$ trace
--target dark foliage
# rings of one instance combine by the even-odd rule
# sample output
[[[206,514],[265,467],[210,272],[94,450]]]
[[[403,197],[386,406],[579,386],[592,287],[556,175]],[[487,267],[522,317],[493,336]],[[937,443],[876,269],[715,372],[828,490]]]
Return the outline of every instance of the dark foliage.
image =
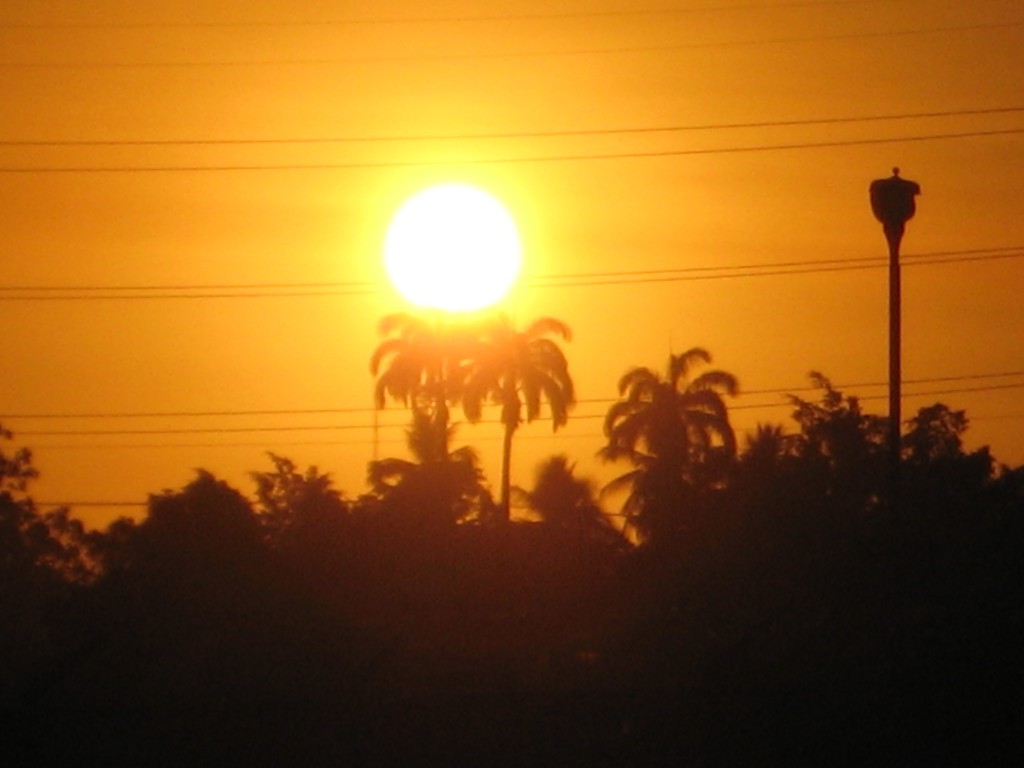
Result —
[[[603,492],[625,491],[628,495],[622,508],[627,524],[642,542],[672,547],[680,538],[693,537],[711,498],[722,488],[729,466],[735,456],[735,439],[723,396],[734,396],[738,390],[737,378],[721,370],[707,370],[693,377],[694,367],[709,365],[712,356],[703,348],[693,348],[679,355],[670,355],[664,377],[646,366],[631,369],[619,380],[620,399],[610,407],[603,428],[608,441],[598,454],[606,461],[627,460],[634,468],[607,485]]]
[[[254,474],[255,502],[201,471],[185,489],[151,496],[147,516],[85,532],[65,509],[41,514],[26,493],[35,474],[27,451],[0,457],[2,704],[11,763],[472,764],[521,765],[831,764],[1008,764],[1024,722],[1024,470],[997,466],[985,448],[969,453],[962,447],[967,420],[939,403],[906,423],[898,510],[886,503],[884,423],[821,378],[818,400],[795,399],[795,432],[765,424],[736,453],[710,434],[690,433],[697,464],[715,456],[713,469],[678,465],[692,491],[673,534],[628,546],[564,456],[548,460],[522,496],[540,522],[486,525],[486,515],[461,513],[483,480],[471,460],[460,465],[469,498],[433,484],[434,463],[459,462],[437,439],[409,466],[378,466],[379,487],[353,502],[331,487],[330,477],[271,454],[271,469]]]

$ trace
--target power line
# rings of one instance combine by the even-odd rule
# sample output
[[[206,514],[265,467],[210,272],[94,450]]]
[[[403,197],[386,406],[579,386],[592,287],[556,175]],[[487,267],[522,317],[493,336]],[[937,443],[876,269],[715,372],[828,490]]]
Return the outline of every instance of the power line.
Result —
[[[975,416],[970,417],[970,421],[1006,421],[1024,419],[1024,413],[1009,413],[1005,414],[999,414]]]
[[[215,293],[182,293],[125,294],[53,295],[0,295],[0,302],[9,301],[101,301],[118,300],[122,301],[164,299],[241,299],[264,298],[310,298],[367,295],[380,292],[380,289],[352,290],[338,289],[317,291],[300,291]]]
[[[110,507],[147,507],[149,502],[117,501],[36,501],[35,503],[42,506],[51,507],[101,507],[105,508]]]
[[[219,434],[265,432],[333,431],[368,430],[376,427],[408,429],[408,424],[367,424],[198,428],[149,429],[53,430],[18,432],[19,437],[90,436],[165,435],[192,434]],[[8,419],[140,418],[181,417],[194,416],[197,412],[127,412],[102,414],[93,413],[79,414],[8,414],[1,418]],[[961,394],[1024,388],[1024,382],[1016,383],[957,387],[906,393],[906,397],[920,397],[949,394]],[[992,373],[955,376],[927,377],[904,380],[908,384],[933,384],[960,381],[973,381],[1024,376],[1024,371],[1005,371]],[[289,410],[281,409],[273,411],[211,411],[199,412],[205,416],[231,416],[261,414],[295,415],[330,411]],[[801,391],[816,391],[820,388],[803,386],[796,388],[764,389],[741,393],[745,395],[785,395]],[[730,410],[740,410],[779,407],[787,403],[730,404]],[[861,382],[863,383],[833,385],[838,389],[885,386],[887,382]],[[604,414],[579,414],[572,416],[574,420],[604,418]],[[615,398],[583,400],[584,404],[612,404]],[[352,413],[373,413],[371,408],[340,409]],[[885,396],[868,395],[856,399],[863,400],[878,399]],[[490,419],[480,422],[484,424],[499,424],[501,420]]]
[[[368,438],[351,440],[312,440],[260,442],[174,443],[84,443],[44,444],[33,446],[33,450],[45,451],[58,450],[210,450],[233,449],[257,449],[264,452],[285,448],[361,447],[372,446],[374,441]],[[548,435],[525,434],[517,435],[517,441],[553,440],[558,442],[603,439],[603,432],[571,433],[560,432]],[[735,406],[729,410],[776,410],[792,406],[785,403],[767,403],[754,406]],[[1000,421],[1024,418],[1024,414],[1002,414],[1004,415],[971,416],[969,421]],[[502,440],[501,435],[474,435],[473,443],[483,442],[492,443]],[[406,439],[379,439],[379,445],[405,446]],[[861,401],[879,401],[887,399],[887,395],[874,395],[857,398]],[[604,420],[604,414],[576,417],[577,421]],[[930,393],[920,393],[920,397],[928,397]]]
[[[1020,389],[1024,389],[1024,382],[1014,384],[997,384],[975,387],[963,387],[921,391],[917,392],[902,392],[902,399],[929,397],[938,395],[965,394],[980,392]],[[728,406],[730,411],[741,410],[753,410],[786,407],[792,407],[792,403],[782,402],[774,403],[740,404]],[[858,401],[888,400],[888,394],[853,396]]]
[[[28,69],[72,69],[208,68],[284,66],[329,66],[383,63],[457,62],[461,61],[605,55],[621,55],[651,53],[667,53],[677,51],[841,41],[845,40],[889,38],[1016,28],[1024,25],[1024,21],[1010,21],[927,28],[841,33],[773,38],[761,38],[742,40],[578,49],[555,49],[522,51],[455,54],[431,54],[335,57],[295,59],[186,60],[149,62],[101,61],[64,61],[46,62],[16,61],[0,62],[1,68]]]
[[[378,290],[373,282],[347,281],[343,282],[274,283],[232,284],[177,284],[121,285],[83,285],[79,286],[27,285],[0,286],[0,291],[69,292],[167,291],[196,290],[235,290],[244,291],[278,289],[286,289],[290,290],[331,288],[373,292]]]
[[[885,257],[856,257],[843,259],[807,260],[741,265],[673,268],[658,270],[635,270],[543,276],[536,285],[546,285],[545,280],[562,281],[553,284],[557,286],[604,284],[599,282],[588,282],[592,278],[599,280],[606,278],[630,282],[633,277],[641,281],[668,279],[675,280],[696,280],[713,279],[732,276],[729,272],[736,272],[740,276],[802,274],[808,271],[841,271],[845,269],[873,268],[889,261]],[[960,261],[997,260],[1008,258],[1018,258],[1024,254],[1024,248],[1017,246],[986,249],[967,249],[959,251],[946,251],[903,255],[900,259],[907,260],[905,266],[914,266],[937,263],[955,263]],[[704,275],[694,273],[713,273]]]
[[[375,409],[367,407],[351,407],[347,408],[299,409],[232,410],[132,412],[49,413],[6,414],[0,418],[38,419],[43,420],[80,418],[91,419],[134,418],[179,418],[263,416],[292,415],[324,415],[372,413]]]
[[[282,138],[200,139],[119,139],[97,140],[0,140],[0,147],[121,147],[295,145],[385,142],[385,143],[495,140],[619,135],[792,127],[969,116],[1008,114],[1024,112],[1024,106],[1003,107],[857,116],[839,116],[819,118],[749,122],[715,123],[687,125],[620,127],[605,128],[452,134],[399,134],[391,135]]]
[[[958,394],[963,394],[990,391],[1018,389],[1024,387],[1024,384],[1004,384],[1000,385],[991,385],[972,387],[951,388],[918,392],[910,392],[905,395],[907,397],[921,397],[937,395]],[[873,396],[872,399],[874,399],[882,396]]]
[[[142,508],[149,506],[149,501],[98,501],[94,500],[64,501],[34,500],[37,505],[45,507],[122,508]],[[133,449],[141,447],[148,448],[190,448],[261,447],[261,444],[211,444],[187,445],[147,444],[149,445],[89,445],[68,445],[46,446],[47,449],[105,449],[116,448]],[[1013,421],[1024,419],[1024,413],[994,414],[992,415],[972,416],[969,421]],[[292,447],[308,447],[354,445],[358,443],[333,441],[321,442],[303,442],[287,443]],[[591,433],[582,435],[560,435],[560,439],[596,439],[605,437],[602,433]],[[401,441],[382,441],[386,443],[396,444]],[[523,435],[524,440],[537,436]],[[369,444],[365,441],[357,444]]]
[[[931,390],[925,390],[917,392],[906,392],[902,394],[903,399],[927,397],[938,395],[961,394],[1007,390],[1024,389],[1024,382],[1009,384],[996,384],[973,387],[962,387]],[[775,402],[743,403],[728,405],[728,411],[757,410],[792,407],[792,403],[785,401]],[[816,388],[799,388],[790,390],[770,391],[763,391],[759,394],[775,394],[787,396],[794,392],[807,391],[816,391]],[[575,420],[588,420],[605,419],[607,414],[574,414],[571,418]],[[858,401],[884,400],[888,398],[888,394],[855,396],[851,396]],[[861,385],[865,386],[888,386],[880,382]],[[837,389],[848,389],[850,385],[839,385]],[[616,401],[608,400],[609,405]]]
[[[369,446],[374,443],[370,438],[350,440],[312,440],[260,442],[176,443],[80,443],[44,444],[33,446],[33,450],[49,451],[54,450],[190,450],[257,449],[263,452],[284,448],[307,448]],[[603,439],[605,435],[601,432],[572,433],[561,432],[551,435],[519,434],[516,440],[554,440],[558,442]],[[1024,414],[1011,413],[976,416],[970,416],[969,421],[998,421],[1024,419]],[[759,404],[753,407],[744,406],[741,410],[775,410],[792,406],[784,402]],[[474,434],[473,442],[498,442],[503,438],[499,435],[483,436]],[[406,445],[405,439],[379,439],[379,445]],[[861,401],[887,399],[884,394],[856,398]],[[590,420],[603,419],[605,415],[594,415],[587,417],[574,417],[575,420]],[[929,393],[920,393],[923,398]]]
[[[674,15],[716,12],[756,11],[837,6],[856,6],[866,4],[878,4],[885,0],[791,0],[787,2],[683,7],[678,6],[582,11],[555,11],[539,13],[488,14],[445,16],[397,17],[357,17],[345,19],[291,20],[185,21],[119,22],[77,22],[17,23],[0,24],[0,30],[126,30],[149,29],[234,28],[283,27],[320,27],[329,26],[427,24],[524,21],[590,18],[616,18],[661,15]]]
[[[44,286],[36,285],[0,286],[0,301],[44,302],[53,301],[87,301],[185,299],[282,298],[329,297],[381,293],[384,288],[374,288],[368,283],[325,282],[321,283],[273,283],[238,285],[223,284],[108,286]],[[553,288],[640,284],[825,273],[880,268],[887,264],[885,257],[856,257],[844,259],[807,260],[726,266],[701,266],[664,269],[555,274],[537,277],[528,284],[533,288]],[[905,255],[905,266],[911,267],[1024,258],[1024,245],[984,249],[970,249]],[[195,291],[191,293],[169,292],[182,290]]]
[[[550,280],[615,277],[637,275],[647,275],[651,276],[705,272],[742,271],[765,269],[773,270],[793,267],[838,265],[882,261],[888,262],[888,258],[872,257],[846,257],[846,258],[802,260],[780,262],[752,263],[737,265],[721,265],[665,268],[661,269],[614,271],[580,273],[560,273],[538,276],[540,280]],[[902,260],[922,260],[949,257],[967,257],[980,256],[984,258],[1001,258],[1003,254],[1017,254],[1014,252],[1024,252],[1024,245],[936,251],[900,255]]]
[[[547,284],[538,284],[534,287],[547,288],[589,286],[614,286],[634,284],[664,283],[759,277],[775,277],[793,275],[855,271],[885,267],[885,261],[866,258],[857,261],[866,262],[839,266],[812,267],[791,269],[738,271],[729,273],[694,275],[660,275],[610,280],[591,280],[576,282],[555,282]],[[962,257],[912,261],[903,265],[907,267],[914,267],[1017,258],[1024,256],[1024,252],[1019,253],[995,254],[987,256],[966,256]]]
[[[930,384],[991,379],[1024,377],[1024,370],[1013,370],[1000,372],[951,376],[912,378],[903,379],[904,384]],[[798,387],[781,387],[753,390],[741,390],[738,396],[743,397],[757,395],[787,395],[798,392],[813,392],[820,391],[821,387],[806,385]],[[843,390],[873,387],[888,387],[889,381],[860,382],[833,384],[835,390]],[[581,404],[609,404],[616,402],[616,398],[593,398],[577,401]]]
[[[910,135],[897,137],[889,137],[708,148],[605,153],[550,155],[453,160],[395,161],[378,161],[331,163],[292,163],[278,164],[106,166],[0,166],[0,173],[17,174],[88,174],[198,172],[295,171],[316,171],[495,165],[645,159],[806,149],[813,149],[971,138],[1018,135],[1024,132],[1023,128],[1013,128]]]
[[[80,435],[103,436],[154,435],[202,434],[219,434],[265,432],[333,431],[364,430],[372,430],[376,426],[372,424],[346,424],[340,425],[267,426],[255,427],[180,428],[166,429],[108,429],[86,430],[53,430],[22,432],[22,436],[34,437],[75,436]],[[408,428],[408,425],[377,425],[381,427],[395,427]]]
[[[262,453],[273,452],[278,448],[293,447],[336,447],[369,446],[375,442],[371,439],[355,439],[353,440],[314,440],[259,442],[216,442],[194,443],[99,443],[85,444],[81,443],[45,444],[34,446],[32,450],[78,450],[82,449],[127,450],[140,448],[149,449],[201,449],[250,448],[259,449]],[[378,441],[380,445],[407,445],[407,440],[402,438],[383,438]],[[476,435],[473,441],[494,442],[502,439],[501,435],[483,436]],[[545,436],[529,435],[519,435],[519,439],[544,439]],[[558,439],[574,439],[584,436],[560,434]],[[595,434],[586,437],[600,436]]]
[[[373,289],[374,283],[363,281],[295,282],[228,284],[195,284],[91,285],[20,285],[0,286],[0,291],[63,292],[144,291],[197,290],[210,291],[294,289],[319,289],[338,288]],[[830,259],[811,259],[726,265],[699,266],[593,272],[573,272],[538,275],[536,280],[576,280],[592,278],[671,275],[703,272],[740,271],[823,265],[822,266],[888,261],[881,257],[846,257]],[[920,252],[900,255],[902,260],[929,260],[950,257],[993,259],[1015,257],[1024,252],[1024,244],[1016,245]]]

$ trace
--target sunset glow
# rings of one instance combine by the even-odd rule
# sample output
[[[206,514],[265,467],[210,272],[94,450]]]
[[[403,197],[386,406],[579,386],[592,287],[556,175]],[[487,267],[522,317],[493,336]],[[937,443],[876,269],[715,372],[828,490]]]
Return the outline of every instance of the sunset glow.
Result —
[[[1024,176],[1019,172],[1024,130],[1023,4],[1006,0],[937,4],[925,0],[650,3],[517,0],[473,4],[354,1],[332,10],[313,2],[204,3],[190,11],[123,3],[55,2],[13,4],[3,26],[0,228],[4,232],[2,312],[10,360],[0,399],[0,421],[40,464],[36,500],[68,502],[93,525],[141,512],[151,491],[181,486],[200,465],[244,487],[269,450],[329,469],[347,493],[362,492],[367,459],[403,450],[406,421],[396,410],[374,434],[368,409],[373,383],[361,370],[377,345],[379,317],[424,306],[463,309],[495,302],[521,321],[553,315],[573,328],[570,361],[579,399],[593,403],[555,436],[539,424],[517,447],[514,483],[527,484],[534,462],[563,451],[601,482],[618,473],[594,457],[604,441],[601,420],[623,372],[700,344],[743,383],[732,417],[739,438],[763,422],[792,427],[788,393],[801,391],[813,369],[849,386],[875,414],[887,412],[887,245],[868,202],[868,185],[897,167],[923,190],[902,244],[904,414],[940,400],[970,415],[966,441],[1013,467],[1023,462],[1020,284],[1024,281]],[[512,223],[489,224],[465,207],[422,213],[388,266],[383,253],[392,219],[416,194],[453,180],[487,190],[515,219],[515,241],[487,241]],[[484,421],[460,437],[482,451],[488,477],[497,477],[497,427]],[[428,252],[424,236],[448,216],[467,251]],[[521,240],[522,261],[499,261]]]
[[[261,763],[281,765],[686,765],[775,764],[1009,764],[1021,741],[1020,651],[1024,614],[1024,0],[346,0],[7,1],[0,16],[0,317],[5,337],[0,419],[0,688],[3,765]]]
[[[452,311],[466,311],[484,308],[500,300],[508,291],[518,275],[521,261],[521,247],[515,224],[510,214],[498,200],[478,188],[461,184],[446,184],[430,188],[410,198],[396,214],[390,225],[385,246],[385,260],[388,273],[397,290],[409,301],[419,307]]]

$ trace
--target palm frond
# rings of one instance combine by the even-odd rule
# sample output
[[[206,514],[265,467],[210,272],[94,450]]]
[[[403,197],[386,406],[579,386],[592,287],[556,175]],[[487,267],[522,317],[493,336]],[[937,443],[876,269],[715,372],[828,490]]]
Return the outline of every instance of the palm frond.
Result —
[[[387,315],[378,322],[378,333],[382,336],[398,335],[401,339],[429,333],[429,325],[425,320],[411,313],[405,312],[400,312]]]
[[[475,448],[468,446],[461,446],[449,453],[449,457],[453,462],[470,466],[477,470],[479,463],[479,455]]]
[[[572,340],[572,333],[570,327],[565,323],[557,319],[550,317],[542,317],[534,320],[527,328],[525,332],[526,337],[533,339],[547,335],[554,335],[560,337],[567,342]]]
[[[711,364],[711,354],[701,347],[694,347],[678,355],[670,355],[668,367],[668,380],[673,387],[677,387],[680,381],[684,381],[688,378],[690,369],[697,363]]]
[[[384,360],[390,356],[396,356],[402,353],[406,347],[406,343],[403,340],[391,338],[381,342],[374,351],[371,357],[370,366],[370,371],[373,375],[377,374],[381,364]]]
[[[618,381],[618,391],[621,396],[628,394],[630,399],[639,399],[641,395],[649,393],[657,384],[660,379],[657,373],[648,367],[636,367],[626,372]]]
[[[688,391],[708,391],[721,392],[733,397],[738,394],[739,386],[737,378],[733,374],[718,370],[713,370],[702,374],[691,382]]]
[[[367,466],[367,481],[373,490],[380,492],[392,487],[403,478],[408,476],[416,470],[417,465],[410,461],[397,458],[387,458],[379,460],[371,461]]]
[[[621,443],[625,439],[631,440],[638,430],[643,428],[644,416],[644,409],[637,408],[634,404],[627,401],[620,401],[613,404],[606,415],[604,426],[605,435]]]
[[[599,498],[603,499],[610,495],[623,491],[627,491],[632,489],[635,483],[642,474],[640,470],[635,469],[627,472],[611,480],[602,487],[599,491]]]

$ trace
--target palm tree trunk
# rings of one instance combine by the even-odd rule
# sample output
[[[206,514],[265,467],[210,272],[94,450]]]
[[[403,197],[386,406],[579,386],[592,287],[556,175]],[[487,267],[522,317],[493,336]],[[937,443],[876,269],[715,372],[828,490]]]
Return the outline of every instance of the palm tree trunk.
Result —
[[[508,522],[510,518],[510,494],[511,482],[510,478],[511,456],[513,435],[519,424],[521,407],[514,375],[509,375],[506,379],[502,388],[502,414],[501,419],[504,426],[502,453],[501,484],[500,499],[500,515],[503,522]]]
[[[446,459],[449,455],[448,434],[449,418],[449,413],[446,400],[442,397],[439,400],[435,410],[435,424],[438,453],[439,458]]]
[[[511,486],[510,477],[511,455],[513,434],[516,428],[514,424],[506,423],[504,427],[502,451],[500,502],[500,515],[502,523],[507,523],[510,519],[510,490]]]

